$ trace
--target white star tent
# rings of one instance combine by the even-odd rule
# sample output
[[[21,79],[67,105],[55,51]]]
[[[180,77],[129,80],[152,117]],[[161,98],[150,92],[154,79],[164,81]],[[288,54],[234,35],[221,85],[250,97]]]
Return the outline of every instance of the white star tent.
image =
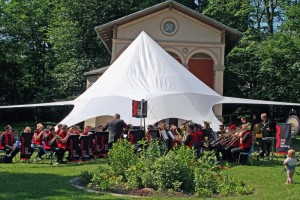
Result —
[[[65,102],[59,102],[54,104],[74,105],[74,108],[68,116],[60,123],[69,125],[70,126],[85,120],[99,116],[112,115],[119,113],[124,121],[135,125],[139,125],[140,119],[132,118],[132,100],[139,101],[143,99],[148,101],[148,112],[146,120],[146,124],[152,124],[163,119],[170,118],[177,118],[191,120],[200,124],[203,120],[212,122],[212,128],[217,129],[220,122],[213,113],[212,107],[217,104],[230,103],[284,105],[289,105],[300,106],[300,104],[280,102],[265,101],[227,97],[223,97],[207,86],[173,58],[143,31],[96,82],[80,96],[73,101]],[[41,106],[47,106],[52,104],[50,102],[46,105],[39,104],[25,105],[18,106],[18,107]],[[0,108],[8,108],[1,105]]]

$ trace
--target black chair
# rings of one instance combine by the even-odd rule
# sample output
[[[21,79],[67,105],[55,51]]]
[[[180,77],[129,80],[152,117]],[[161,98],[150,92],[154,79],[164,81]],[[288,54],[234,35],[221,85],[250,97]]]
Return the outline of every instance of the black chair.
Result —
[[[96,157],[105,157],[107,155],[108,149],[108,144],[109,132],[107,131],[103,131],[101,132],[97,132],[93,135],[94,137],[94,141],[93,152]]]
[[[31,157],[34,151],[34,148],[31,147],[31,145],[33,133],[21,133],[20,139],[21,143],[20,154],[20,159],[23,160],[30,160]]]

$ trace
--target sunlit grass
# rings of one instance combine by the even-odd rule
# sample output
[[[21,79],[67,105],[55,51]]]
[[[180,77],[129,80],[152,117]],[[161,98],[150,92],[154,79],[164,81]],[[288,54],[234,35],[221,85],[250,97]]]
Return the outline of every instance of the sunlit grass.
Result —
[[[72,164],[56,165],[50,165],[49,161],[42,163],[27,163],[15,162],[12,164],[0,164],[0,199],[75,199],[132,199],[132,197],[117,197],[106,194],[106,195],[87,192],[83,190],[77,189],[70,185],[69,181],[74,178],[79,176],[82,171],[94,171],[97,167],[106,161],[103,159],[95,162]],[[286,178],[286,174],[281,172],[283,171],[283,167],[282,163],[284,158],[274,158],[273,161],[267,160],[253,160],[253,166],[249,165],[241,165],[231,164],[231,168],[227,170],[228,174],[236,179],[254,187],[256,191],[251,195],[247,195],[223,198],[221,199],[236,199],[240,200],[249,199],[292,199],[299,199],[300,193],[299,187],[300,185],[300,176],[296,174],[294,177],[295,183],[291,185],[285,185]],[[299,151],[299,137],[293,140],[293,147]],[[161,199],[161,197],[152,197],[146,199]],[[166,199],[180,199],[178,198],[163,198]],[[200,199],[198,198],[188,198],[191,199]]]

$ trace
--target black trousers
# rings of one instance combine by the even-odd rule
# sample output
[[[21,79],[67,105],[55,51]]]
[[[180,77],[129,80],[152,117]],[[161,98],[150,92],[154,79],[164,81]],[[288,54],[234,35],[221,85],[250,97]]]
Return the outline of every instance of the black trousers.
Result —
[[[244,148],[239,147],[231,149],[231,152],[234,159],[237,160],[239,157],[240,152],[245,152],[245,153],[249,152],[251,148],[250,147]],[[242,162],[246,160],[248,158],[244,157],[241,157],[240,163],[241,162]]]
[[[54,152],[55,152],[55,153],[57,157],[57,162],[61,163],[63,160],[64,155],[65,151],[65,149],[56,147],[52,147],[50,150]]]

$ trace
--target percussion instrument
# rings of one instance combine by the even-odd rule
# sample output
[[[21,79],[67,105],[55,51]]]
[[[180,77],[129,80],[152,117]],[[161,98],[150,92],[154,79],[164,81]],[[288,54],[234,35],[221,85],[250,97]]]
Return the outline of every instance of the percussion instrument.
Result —
[[[299,118],[295,115],[292,115],[287,119],[286,123],[291,124],[291,133],[294,137],[297,133],[298,134],[300,127],[300,122]]]

